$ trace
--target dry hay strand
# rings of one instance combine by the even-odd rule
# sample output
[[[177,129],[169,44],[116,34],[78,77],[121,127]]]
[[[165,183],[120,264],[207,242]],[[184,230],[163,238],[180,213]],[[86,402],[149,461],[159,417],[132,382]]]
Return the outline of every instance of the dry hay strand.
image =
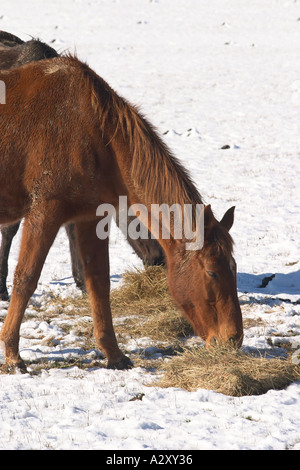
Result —
[[[183,354],[175,357],[161,365],[165,375],[160,379],[151,385],[163,387],[178,387],[188,391],[194,391],[200,388],[211,390],[227,395],[239,397],[250,395],[258,395],[266,393],[269,389],[282,389],[295,381],[300,379],[300,367],[287,360],[276,358],[269,359],[262,357],[255,357],[236,349],[221,347],[208,350],[201,348],[196,348],[186,349]]]
[[[182,316],[169,293],[165,268],[161,266],[151,266],[145,269],[128,271],[123,274],[123,284],[110,292],[110,299],[115,331],[119,337],[126,337],[130,336],[134,338],[147,337],[157,341],[173,341],[193,334],[193,329],[186,319]],[[81,296],[64,298],[53,294],[49,299],[47,305],[48,310],[41,313],[44,319],[48,320],[62,314],[77,321],[77,335],[81,329],[81,335],[93,344],[93,323],[83,320],[79,321],[78,317],[89,317],[91,313],[90,302],[87,293]]]
[[[158,266],[152,266],[143,270],[127,271],[123,277],[123,285],[111,292],[111,304],[113,317],[124,317],[123,323],[116,324],[116,330],[121,334],[129,333],[134,337],[142,337],[146,336],[159,341],[168,341],[176,339],[180,337],[185,337],[193,334],[193,329],[186,319],[182,316],[170,295],[168,288],[165,268]]]
[[[120,288],[113,291],[113,300],[115,303],[119,302],[123,303],[147,298],[158,297],[165,300],[170,297],[168,290],[166,270],[163,266],[150,266],[144,269],[136,269],[132,271],[126,271],[123,275],[123,284]]]

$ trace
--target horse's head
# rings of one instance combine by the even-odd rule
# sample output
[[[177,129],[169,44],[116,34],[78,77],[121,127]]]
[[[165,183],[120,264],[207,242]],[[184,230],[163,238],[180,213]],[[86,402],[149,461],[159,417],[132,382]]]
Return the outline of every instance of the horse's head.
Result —
[[[168,277],[170,290],[179,305],[192,324],[196,333],[204,339],[207,346],[229,342],[238,347],[242,345],[243,334],[242,317],[237,295],[236,278],[236,264],[232,254],[232,239],[228,232],[233,224],[234,212],[234,207],[228,210],[220,222],[216,220],[211,210],[210,206],[206,206],[204,214],[205,227],[204,232],[204,244],[202,249],[198,251],[186,251],[181,241],[173,241],[176,246],[168,260]]]

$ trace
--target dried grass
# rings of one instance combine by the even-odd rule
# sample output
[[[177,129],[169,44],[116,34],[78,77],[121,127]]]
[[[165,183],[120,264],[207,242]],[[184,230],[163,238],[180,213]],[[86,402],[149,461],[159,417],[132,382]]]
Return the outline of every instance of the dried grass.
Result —
[[[165,267],[151,266],[144,270],[137,270],[130,272],[126,272],[123,277],[124,281],[123,286],[111,292],[111,301],[112,313],[114,318],[121,317],[125,318],[124,323],[116,325],[116,329],[119,334],[126,334],[130,333],[133,337],[142,337],[146,336],[158,341],[173,341],[181,337],[185,337],[193,334],[193,329],[186,319],[182,316],[170,295],[168,289]]]
[[[162,266],[150,266],[145,269],[136,269],[133,271],[126,271],[123,275],[123,283],[121,287],[112,291],[112,302],[116,307],[120,302],[122,305],[125,303],[142,299],[152,299],[158,297],[169,302],[171,298],[168,291],[166,269]]]
[[[200,388],[212,390],[227,395],[234,396],[257,395],[265,393],[271,389],[282,389],[295,381],[300,379],[300,367],[286,360],[277,358],[268,359],[261,357],[255,357],[245,353],[240,350],[236,350],[229,348],[220,347],[207,350],[203,348],[197,349],[186,349],[182,355],[178,356],[163,364],[162,369],[165,373],[163,377],[153,385],[164,387],[178,387],[190,391],[194,391]]]
[[[178,387],[189,391],[193,391],[201,388],[212,390],[227,395],[233,396],[256,395],[265,393],[271,389],[281,389],[293,382],[300,379],[300,371],[298,366],[285,359],[257,357],[246,354],[241,350],[237,350],[225,348],[216,348],[209,350],[200,347],[185,349],[183,353],[172,357],[167,353],[168,359],[153,361],[149,358],[145,359],[134,357],[134,362],[144,367],[151,362],[151,366],[162,371],[164,375],[161,379],[150,385],[164,387]],[[111,305],[117,336],[125,338],[125,344],[129,336],[136,339],[143,337],[149,337],[155,341],[167,342],[167,350],[173,350],[172,355],[182,349],[180,338],[189,336],[193,334],[192,328],[176,307],[168,291],[166,272],[163,267],[149,267],[144,270],[136,270],[132,272],[126,272],[123,277],[123,284],[111,292]],[[76,318],[78,314],[84,316],[89,314],[90,308],[87,296],[76,299],[53,299],[53,304],[58,306],[51,312],[53,316],[63,312],[69,317]],[[94,342],[92,323],[81,318],[77,326],[90,347]]]

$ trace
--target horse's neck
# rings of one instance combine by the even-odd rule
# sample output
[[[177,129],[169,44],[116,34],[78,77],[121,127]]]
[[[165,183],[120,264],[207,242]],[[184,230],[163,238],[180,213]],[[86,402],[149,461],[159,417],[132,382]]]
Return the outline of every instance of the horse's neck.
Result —
[[[139,217],[142,222],[152,233],[164,249],[169,249],[175,236],[175,223],[169,224],[169,219],[165,219],[168,225],[169,237],[164,239],[166,232],[162,233],[161,228],[161,216],[158,216],[159,223],[155,225],[155,232],[152,225],[153,205],[167,205],[168,216],[175,217],[171,212],[171,207],[175,206],[182,220],[184,220],[185,203],[191,205],[201,204],[201,198],[182,165],[174,157],[149,124],[136,114],[132,117],[129,112],[127,116],[126,128],[121,129],[122,123],[116,130],[111,127],[108,139],[116,157],[122,180],[119,187],[126,187],[128,193],[129,203],[142,206]]]

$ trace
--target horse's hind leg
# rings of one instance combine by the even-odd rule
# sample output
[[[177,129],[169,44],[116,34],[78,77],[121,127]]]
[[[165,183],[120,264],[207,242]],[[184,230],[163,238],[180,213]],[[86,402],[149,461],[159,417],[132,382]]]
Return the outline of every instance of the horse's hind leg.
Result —
[[[30,214],[25,220],[23,230],[19,258],[15,273],[13,290],[7,316],[0,334],[0,339],[4,348],[6,363],[3,369],[9,371],[17,367],[24,370],[25,366],[19,355],[19,332],[22,320],[28,301],[36,288],[43,265],[49,250],[54,240],[60,226],[59,217],[53,206],[50,202],[42,213]]]
[[[0,259],[0,300],[8,300],[8,294],[6,282],[8,273],[8,259],[12,241],[17,232],[20,225],[20,221],[18,223],[7,226],[1,228],[1,236]]]
[[[93,222],[76,223],[78,245],[80,250],[84,270],[86,287],[90,297],[92,309],[94,325],[94,335],[99,346],[104,352],[108,360],[107,368],[124,369],[132,366],[131,360],[121,352],[118,346],[113,327],[109,296],[110,296],[109,262],[108,247],[108,239],[104,240],[98,240],[96,233],[96,224],[94,220]]]
[[[85,290],[85,284],[82,264],[77,245],[75,230],[75,224],[71,223],[65,226],[66,231],[69,241],[72,269],[72,274],[77,287],[84,292]]]

